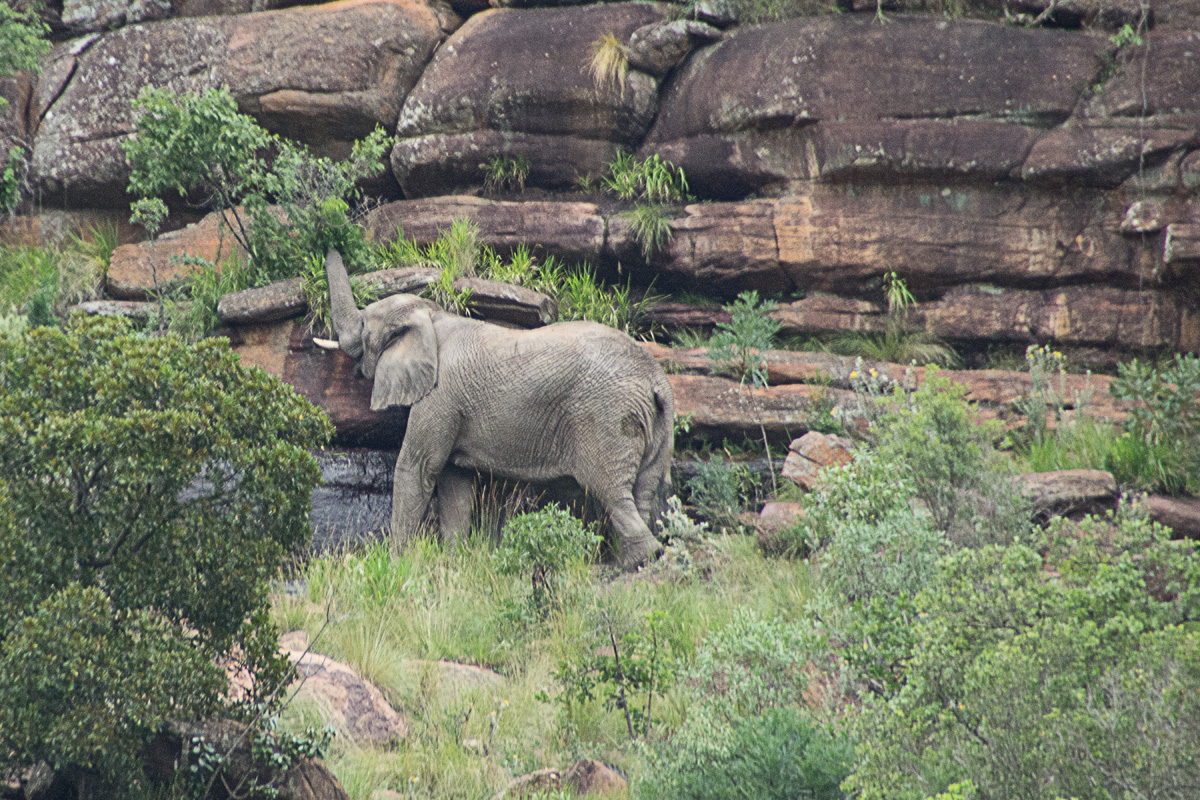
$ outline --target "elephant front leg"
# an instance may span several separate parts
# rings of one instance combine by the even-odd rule
[[[391,535],[398,544],[405,544],[417,535],[429,504],[440,469],[445,464],[445,458],[438,463],[426,455],[422,456],[410,453],[406,443],[397,460],[394,475]]]

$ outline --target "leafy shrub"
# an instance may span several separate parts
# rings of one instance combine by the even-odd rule
[[[37,73],[40,59],[50,48],[46,39],[50,31],[33,10],[25,9],[19,10],[9,3],[0,4],[0,78],[6,78],[14,72],[23,70]],[[24,149],[14,145],[4,154],[0,178],[0,213],[8,213],[18,205],[26,188],[25,175],[27,169]],[[8,107],[8,101],[0,96],[0,113]]]
[[[541,510],[517,515],[506,521],[503,531],[503,540],[494,557],[497,570],[503,574],[528,576],[531,584],[530,605],[540,615],[544,615],[554,601],[560,573],[574,564],[581,563],[595,554],[602,538],[566,510],[555,503]]]
[[[716,371],[730,373],[744,383],[749,379],[753,386],[767,386],[767,371],[765,363],[757,351],[773,349],[780,324],[768,315],[778,306],[774,301],[760,301],[757,291],[742,292],[733,304],[724,307],[732,318],[730,322],[718,322],[714,333],[708,343],[708,355]]]
[[[1190,622],[1200,613],[1200,564],[1193,543],[1169,542],[1166,530],[1126,507],[1119,514],[1075,523],[1060,519],[1035,543],[961,550],[940,562],[940,577],[919,594],[902,631],[883,629],[881,635],[912,641],[897,690],[866,701],[856,726],[860,744],[857,769],[845,786],[865,798],[921,799],[970,778],[983,798],[1033,798],[1188,797],[1199,779],[1196,738],[1200,731],[1200,637]]]
[[[664,639],[662,631],[666,615],[660,611],[653,611],[645,615],[641,629],[623,630],[619,636],[612,616],[605,610],[593,641],[592,651],[576,661],[562,660],[554,675],[564,689],[553,699],[562,704],[569,717],[573,708],[591,701],[602,695],[607,709],[622,711],[630,741],[635,741],[638,736],[648,739],[651,727],[656,721],[653,715],[654,699],[670,688],[675,672],[675,660],[668,641]],[[543,692],[539,697],[544,703],[551,699]]]
[[[1177,354],[1167,366],[1157,366],[1137,360],[1118,366],[1118,376],[1109,389],[1116,399],[1135,402],[1126,423],[1127,437],[1114,449],[1113,466],[1118,478],[1139,488],[1178,494],[1197,489],[1200,476],[1200,397],[1200,359],[1193,355]]]
[[[696,461],[697,474],[687,481],[690,502],[704,518],[721,527],[734,527],[738,525],[738,516],[756,495],[756,481],[744,466],[728,463],[719,456],[712,456],[706,461]]]
[[[65,247],[0,246],[0,314],[14,314],[24,317],[32,325],[53,324],[69,305],[95,297],[104,271],[106,254],[89,243],[78,241]]]
[[[892,271],[884,276],[885,301],[887,310],[884,332],[880,333],[851,333],[836,337],[824,347],[827,351],[844,355],[905,364],[911,362],[949,366],[959,361],[957,355],[945,343],[921,330],[912,330],[908,320],[909,311],[916,302],[905,282]]]
[[[958,543],[971,544],[1007,541],[1027,528],[1030,515],[1016,492],[1011,489],[1006,470],[992,447],[991,439],[998,434],[994,426],[979,426],[975,410],[965,400],[965,388],[940,375],[935,367],[930,366],[924,383],[908,394],[898,385],[894,387],[892,397],[884,399],[884,412],[871,429],[881,460],[908,471],[917,497],[927,506],[935,525]]]
[[[608,165],[610,174],[602,182],[605,188],[615,193],[622,199],[629,200],[642,199],[652,203],[682,203],[689,199],[689,186],[683,169],[663,160],[656,154],[640,161],[631,153],[620,152],[614,161]]]
[[[350,203],[359,197],[358,182],[383,170],[382,158],[386,148],[386,135],[380,128],[353,146],[349,159],[339,162],[313,156],[304,148],[264,130],[250,117],[237,111],[237,102],[225,88],[178,96],[166,89],[144,89],[134,104],[139,113],[135,137],[122,145],[132,166],[128,191],[141,199],[134,205],[140,216],[160,225],[167,212],[159,196],[170,192],[223,213],[226,229],[248,259],[238,283],[253,287],[295,275],[312,254],[323,256],[329,248],[338,247],[350,268],[365,265],[371,253],[362,228],[353,221]],[[272,161],[265,158],[268,151],[275,152]]]
[[[130,788],[143,743],[168,720],[196,718],[213,713],[250,717],[274,699],[288,666],[276,653],[276,632],[267,619],[266,582],[276,574],[283,556],[307,539],[310,492],[320,475],[307,449],[321,445],[332,431],[328,422],[312,405],[260,370],[245,370],[223,340],[188,346],[175,337],[146,338],[132,333],[123,320],[71,317],[65,329],[34,328],[17,337],[0,337],[0,555],[6,567],[0,582],[0,766],[5,775],[43,760],[57,770],[77,771],[96,797]],[[236,703],[222,697],[228,681],[220,663],[243,668],[257,679],[248,697]]]
[[[709,637],[679,674],[687,717],[672,739],[653,748],[650,773],[642,779],[641,795],[650,798],[798,797],[807,792],[817,798],[841,798],[838,785],[848,772],[852,747],[845,737],[823,729],[807,712],[800,710],[809,684],[810,667],[802,660],[806,651],[801,628],[762,618],[749,611],[739,611],[729,625]]]
[[[643,257],[649,262],[655,251],[661,250],[670,240],[673,235],[670,218],[666,216],[658,205],[642,203],[636,206],[632,211],[624,212],[631,224],[635,238],[641,247]]]

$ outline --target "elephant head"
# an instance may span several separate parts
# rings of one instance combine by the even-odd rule
[[[413,295],[397,294],[373,303],[361,311],[356,307],[350,283],[340,253],[331,249],[326,258],[326,271],[329,287],[334,331],[340,348],[359,361],[359,373],[374,382],[370,408],[376,412],[392,406],[412,406],[428,394],[437,383],[438,361],[438,344],[434,329],[434,316],[437,306]]]

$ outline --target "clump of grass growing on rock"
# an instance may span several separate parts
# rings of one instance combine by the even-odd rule
[[[623,100],[626,90],[629,65],[625,47],[611,31],[604,34],[590,44],[587,69],[598,92],[606,93],[616,90]]]

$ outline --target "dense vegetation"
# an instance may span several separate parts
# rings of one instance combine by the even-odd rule
[[[252,719],[278,706],[288,664],[277,653],[277,631],[268,619],[267,588],[285,556],[307,541],[310,490],[320,477],[308,450],[325,443],[331,429],[324,415],[277,380],[242,367],[223,339],[188,345],[174,337],[146,337],[119,320],[72,317],[63,330],[48,326],[0,336],[0,552],[5,567],[0,584],[0,774],[13,775],[44,761],[84,799],[139,789],[141,748],[167,721],[221,715]],[[230,697],[226,668],[254,677],[243,697]]]

